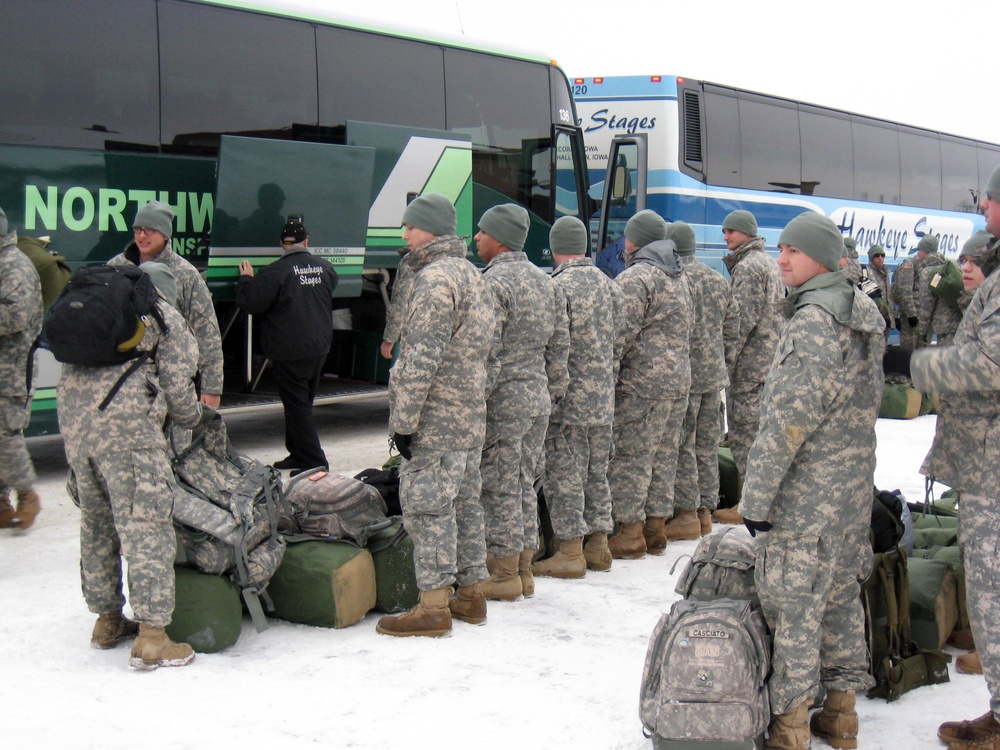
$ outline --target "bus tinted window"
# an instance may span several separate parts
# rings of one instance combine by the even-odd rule
[[[317,55],[319,63],[319,122],[324,127],[343,127],[348,119],[438,129],[445,129],[445,102],[443,53],[439,47],[376,35],[319,26],[316,30]],[[380,92],[378,96],[371,96],[372,91]]]
[[[740,138],[738,102],[735,97],[712,93],[706,90],[704,97],[706,131],[705,160],[706,182],[723,186],[739,187],[741,183]]]
[[[850,120],[845,116],[837,116],[831,113],[813,111],[804,105],[799,113],[802,160],[802,194],[844,198],[853,196],[853,152]]]
[[[159,114],[155,3],[145,0],[91,0],[83,13],[59,0],[33,0],[29,2],[5,2],[0,13],[0,42],[6,65],[4,74],[0,76],[0,99],[3,109],[3,142],[10,143],[104,149],[108,141],[155,146],[159,141],[157,129]]]
[[[901,204],[935,208],[941,207],[941,161],[940,142],[936,135],[927,135],[901,129],[899,135],[901,182]]]
[[[745,95],[739,99],[739,119],[741,154],[741,184],[743,188],[770,191],[798,193],[801,181],[800,165],[798,112],[794,104],[778,101],[768,102],[750,95]]]
[[[946,210],[975,212],[975,195],[979,189],[979,185],[975,178],[977,171],[976,150],[973,145],[957,141],[943,136],[940,141],[942,165],[942,208]]]
[[[854,199],[898,205],[900,201],[900,170],[898,136],[896,128],[854,117],[852,124],[855,178]]]
[[[317,112],[315,44],[312,26],[299,22],[243,12],[175,2],[161,2],[159,15],[163,89],[162,140],[165,150],[196,153],[216,151],[220,133],[257,135],[274,138],[293,138],[293,124],[315,130]]]

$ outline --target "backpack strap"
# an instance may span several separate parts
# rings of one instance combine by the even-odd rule
[[[151,358],[156,355],[156,347],[151,351],[143,351],[118,378],[107,395],[98,407],[100,411],[104,411],[110,404],[128,378],[132,375]]]

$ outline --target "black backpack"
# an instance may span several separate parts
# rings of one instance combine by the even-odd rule
[[[149,276],[135,266],[97,266],[77,269],[48,312],[44,326],[44,337],[56,360],[62,363],[94,367],[118,365],[141,356],[136,347],[142,338],[146,316],[152,314],[166,334],[166,328],[155,307],[157,291]]]

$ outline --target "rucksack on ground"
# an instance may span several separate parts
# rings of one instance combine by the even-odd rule
[[[398,518],[388,516],[386,502],[375,487],[352,477],[326,471],[299,474],[286,486],[285,497],[291,513],[282,519],[281,530],[288,541],[332,540],[349,542],[364,548],[370,536],[392,525]]]
[[[279,533],[279,519],[283,502],[280,471],[237,453],[230,442],[223,422],[217,414],[214,419],[197,427],[193,432],[191,444],[182,449],[173,451],[172,463],[177,486],[174,496],[173,518],[178,542],[177,562],[191,566],[202,572],[228,576],[240,587],[244,602],[259,633],[267,627],[263,609],[272,610],[266,587],[283,559],[286,543]]]
[[[142,339],[147,316],[158,317],[155,305],[158,295],[151,278],[135,266],[96,266],[77,269],[46,315],[43,331],[43,336],[56,360],[62,363],[94,367],[120,365],[141,355],[135,348]],[[162,329],[166,328],[162,320],[158,319]]]
[[[387,516],[401,516],[402,512],[399,491],[399,467],[398,465],[380,468],[367,468],[353,477],[358,480],[370,485],[377,489],[385,502]]]
[[[675,602],[668,613],[663,614],[652,633],[647,652],[640,691],[640,717],[645,734],[658,750],[689,748],[760,748],[770,719],[766,680],[770,667],[770,651],[767,641],[767,630],[762,613],[747,600],[719,599],[704,601],[688,599]]]
[[[943,265],[939,266],[928,282],[929,289],[933,295],[954,309],[959,310],[958,300],[964,289],[961,270],[955,262],[948,258]]]
[[[756,555],[754,541],[745,526],[729,526],[701,539],[676,585],[675,591],[686,599],[708,600],[718,598],[746,599],[756,606],[760,606],[754,578]]]

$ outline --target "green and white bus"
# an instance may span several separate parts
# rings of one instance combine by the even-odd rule
[[[388,296],[401,242],[401,218],[407,202],[423,192],[442,192],[455,201],[461,235],[473,235],[477,218],[493,204],[516,201],[530,212],[532,223],[526,248],[534,261],[547,266],[547,229],[561,215],[590,216],[586,162],[569,83],[555,63],[541,55],[384,27],[371,22],[293,11],[291,4],[211,0],[34,0],[0,4],[0,42],[7,70],[0,80],[0,204],[21,236],[50,237],[51,247],[75,267],[103,262],[127,246],[136,209],[152,198],[172,204],[176,216],[172,248],[203,271],[215,298],[227,360],[223,409],[247,409],[277,403],[249,321],[232,304],[237,267],[243,257],[263,266],[279,254],[277,238],[287,213],[303,214],[313,251],[336,263],[341,280],[335,305],[350,329],[336,332],[318,404],[384,391],[389,364],[377,355]],[[42,351],[30,435],[54,433],[58,364]]]

